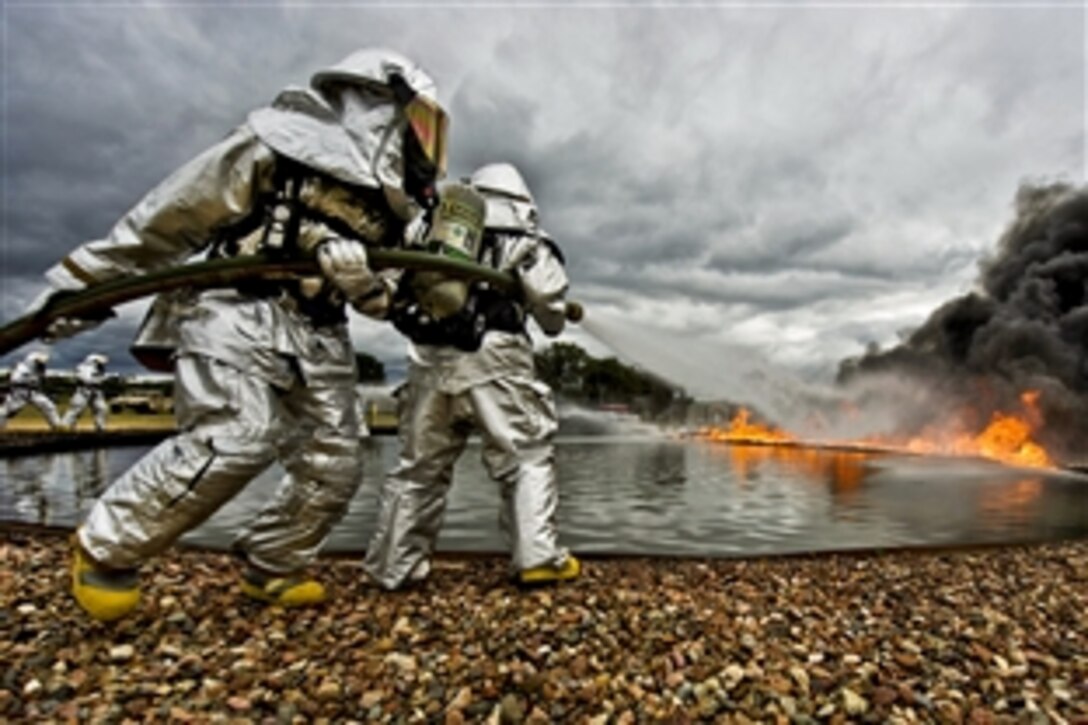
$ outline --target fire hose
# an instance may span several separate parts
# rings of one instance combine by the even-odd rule
[[[287,279],[321,274],[318,265],[314,260],[281,261],[255,256],[219,259],[183,265],[141,275],[124,277],[95,284],[79,291],[59,293],[42,309],[14,320],[0,328],[0,356],[45,335],[52,322],[62,318],[81,319],[100,319],[109,314],[114,306],[143,297],[182,288],[204,289],[230,286],[251,279]],[[418,251],[376,249],[368,251],[368,263],[374,269],[397,268],[438,272],[469,280],[486,282],[501,291],[510,292],[516,290],[516,282],[512,274],[460,259]],[[566,318],[577,323],[584,313],[578,302],[567,302]]]

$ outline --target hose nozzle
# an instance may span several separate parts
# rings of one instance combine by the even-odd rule
[[[565,307],[565,316],[568,321],[574,323],[580,322],[584,316],[584,308],[581,303],[574,301],[567,301]]]

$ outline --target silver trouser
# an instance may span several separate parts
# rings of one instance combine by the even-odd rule
[[[558,425],[551,390],[541,382],[520,377],[495,379],[479,383],[459,393],[442,392],[438,386],[428,384],[425,373],[410,368],[408,383],[399,395],[401,455],[397,466],[384,482],[380,496],[378,525],[367,551],[364,568],[383,588],[396,589],[425,570],[442,522],[455,463],[473,427],[482,434],[483,461],[491,476],[500,484],[504,503],[499,522],[510,543],[512,565],[517,571],[548,564],[561,565],[569,554],[558,546],[556,520],[558,498],[552,439]]]
[[[41,413],[52,428],[57,428],[60,424],[60,419],[55,405],[48,397],[38,390],[20,387],[13,387],[0,407],[0,428],[6,425],[7,420],[16,414],[28,404],[34,405]]]
[[[100,431],[105,428],[108,407],[102,392],[96,388],[80,387],[75,392],[69,402],[68,408],[62,420],[62,424],[66,427],[74,426],[84,409],[90,406],[93,412],[95,428]]]
[[[114,483],[95,503],[80,530],[80,542],[96,560],[117,568],[132,568],[170,546],[179,536],[201,523],[279,457],[287,472],[276,492],[238,542],[253,564],[273,572],[294,573],[311,563],[333,526],[341,519],[359,484],[360,456],[354,416],[354,381],[301,384],[283,390],[262,379],[205,356],[185,354],[176,363],[175,402],[180,433],[158,445]]]

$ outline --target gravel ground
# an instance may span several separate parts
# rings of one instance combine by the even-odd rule
[[[388,595],[367,583],[354,559],[322,559],[317,572],[333,589],[334,599],[319,609],[287,611],[250,604],[235,593],[236,564],[225,555],[177,550],[146,567],[144,601],[138,614],[112,626],[93,623],[80,614],[67,592],[67,542],[58,536],[0,533],[0,720],[239,722],[365,721],[633,723],[646,721],[799,722],[1088,722],[1088,542],[954,552],[907,552],[744,560],[612,559],[588,561],[580,582],[523,594],[508,584],[502,558],[439,558],[432,580],[418,590]]]

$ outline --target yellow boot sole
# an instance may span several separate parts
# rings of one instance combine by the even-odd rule
[[[327,600],[327,593],[323,585],[313,579],[300,579],[292,577],[271,578],[259,583],[243,577],[240,586],[241,590],[247,597],[266,603],[286,607],[297,607],[310,606],[322,603]]]
[[[77,602],[84,611],[95,620],[106,622],[117,620],[132,612],[138,605],[140,600],[138,581],[134,572],[117,572],[96,566],[92,559],[85,554],[78,542],[74,542],[72,556],[72,592]]]
[[[558,568],[551,566],[540,566],[521,571],[518,576],[518,584],[530,586],[548,584],[575,579],[581,574],[581,562],[572,555],[568,555],[562,566]]]

